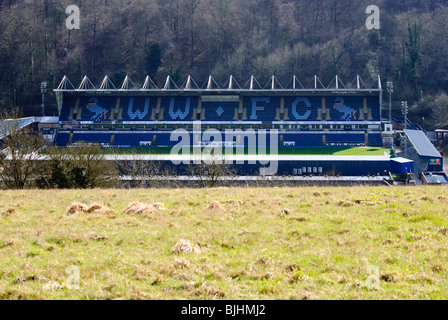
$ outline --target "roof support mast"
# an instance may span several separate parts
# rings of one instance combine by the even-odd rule
[[[143,86],[139,90],[127,75],[120,87],[116,87],[109,77],[106,75],[99,86],[96,88],[87,76],[84,77],[78,87],[74,87],[65,75],[55,91],[64,93],[73,92],[117,92],[117,93],[149,91],[153,92],[170,90],[175,91],[183,91],[200,92],[206,90],[213,90],[218,92],[224,89],[240,92],[249,91],[258,91],[267,92],[271,91],[280,92],[298,91],[303,92],[315,91],[330,92],[338,91],[345,92],[357,92],[364,91],[369,93],[378,92],[382,93],[381,77],[378,75],[378,86],[366,86],[358,74],[355,79],[348,87],[344,83],[337,74],[328,87],[325,87],[317,75],[305,87],[295,75],[292,82],[287,87],[283,87],[274,74],[264,88],[260,85],[253,74],[248,81],[242,88],[238,83],[232,74],[228,81],[221,87],[216,82],[210,74],[208,81],[200,88],[190,75],[182,86],[178,87],[169,74],[160,89],[149,76],[146,76]],[[335,81],[335,85],[333,87],[333,81]]]

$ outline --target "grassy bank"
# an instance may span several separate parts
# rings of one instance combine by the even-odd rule
[[[0,299],[7,299],[448,299],[448,192],[446,188],[364,188],[284,188],[262,189],[160,190],[31,191],[0,191]],[[67,210],[74,201],[86,203],[102,202],[110,208],[110,213],[83,213],[68,217]],[[147,215],[127,215],[122,212],[133,200],[148,203],[162,202],[166,208]],[[80,289],[70,289],[63,282],[70,284],[66,270],[70,265],[80,269]],[[172,249],[181,238],[199,246],[199,253],[177,253]],[[223,208],[209,209],[212,201],[219,201]]]

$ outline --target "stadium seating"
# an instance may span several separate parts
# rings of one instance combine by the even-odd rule
[[[253,126],[264,128],[282,128],[277,141],[279,145],[302,147],[347,145],[348,146],[366,145],[366,128],[351,126],[353,122],[362,123],[379,122],[381,118],[378,97],[348,96],[341,97],[333,96],[268,96],[258,95],[226,96],[222,101],[212,96],[203,99],[199,96],[186,96],[175,94],[171,96],[107,96],[103,95],[91,96],[72,95],[64,95],[60,119],[63,125],[68,124],[75,129],[60,131],[54,144],[62,146],[81,141],[117,146],[175,146],[179,141],[171,141],[171,134],[174,128],[187,126],[191,127],[192,121],[202,121],[207,128],[220,124],[221,129],[230,127],[234,128],[246,124],[245,128]],[[368,146],[382,146],[381,133],[368,133]],[[190,132],[190,143],[195,144],[195,139]],[[344,124],[348,124],[350,131],[344,131]],[[320,121],[327,127],[317,125]],[[267,147],[271,144],[268,138]],[[337,122],[337,126],[329,126]],[[85,125],[80,127],[75,124]],[[306,124],[312,121],[312,125]]]
[[[71,143],[82,141],[90,143],[108,144],[113,141],[112,145],[117,146],[140,146],[144,145],[163,146],[173,146],[178,144],[182,140],[171,141],[171,131],[112,131],[102,132],[79,130],[74,130]],[[282,140],[285,146],[306,147],[319,146],[323,146],[325,141],[327,146],[338,146],[342,145],[349,146],[361,146],[365,145],[365,133],[336,133],[296,132],[294,133],[282,133],[278,134],[278,145]],[[62,131],[57,135],[55,143],[60,146],[64,146],[70,143],[70,132]],[[369,146],[383,146],[382,139],[380,132],[375,134],[369,134]],[[195,139],[190,132],[189,137],[191,143],[194,144]],[[266,145],[270,147],[271,143],[269,135],[266,140]],[[224,132],[222,135],[222,141],[226,140]],[[245,137],[240,136],[239,140]],[[236,145],[237,138],[234,139]],[[248,143],[246,138],[246,145]]]
[[[369,140],[369,146],[383,146],[383,141],[382,137],[380,133],[375,133],[377,134],[369,134],[368,138]]]
[[[326,136],[326,140],[327,144],[332,145],[330,144],[343,145],[347,144],[350,145],[360,145],[365,144],[365,135],[363,134],[327,134]]]
[[[301,133],[302,134],[298,133],[299,134],[287,134],[283,135],[283,142],[287,144],[291,142],[294,142],[293,146],[300,147],[302,147],[323,146],[323,134]]]
[[[81,97],[66,96],[64,100],[64,104],[61,112],[60,121],[102,122],[107,121],[171,121],[190,122],[195,120],[228,122],[239,121],[255,121],[259,122],[290,121],[380,121],[379,103],[372,97],[365,98],[361,97],[348,97],[342,98],[326,97],[324,106],[322,97],[243,97],[242,101],[226,102],[214,102],[204,101],[199,108],[199,97]]]
[[[70,137],[70,133],[64,133],[60,132],[57,136],[55,143],[58,146],[64,146],[68,145]]]
[[[93,143],[106,144],[110,143],[112,134],[108,133],[93,133],[78,132],[78,133],[73,135],[72,142],[73,143],[80,142],[78,141],[83,141],[89,143]]]
[[[153,136],[148,134],[142,134],[134,133],[136,134],[128,133],[118,133],[120,134],[115,134],[114,143],[114,145],[131,145],[138,146],[143,142],[152,142]]]

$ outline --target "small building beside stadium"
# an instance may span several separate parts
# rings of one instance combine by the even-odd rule
[[[406,135],[416,152],[424,167],[422,171],[435,172],[439,172],[443,171],[443,157],[439,151],[435,147],[428,138],[423,131],[415,130],[405,130]]]
[[[400,158],[395,158],[391,159],[391,168],[390,172],[394,174],[404,175],[405,174],[411,173],[411,174],[415,172],[415,170],[414,161],[407,159],[399,157]]]

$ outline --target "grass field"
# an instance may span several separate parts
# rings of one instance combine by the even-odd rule
[[[14,191],[0,191],[0,299],[448,299],[448,192],[446,188],[385,188],[363,187],[359,188],[304,188],[177,190]],[[109,213],[85,213],[69,216],[66,211],[75,200],[88,204],[101,201],[111,209]],[[146,215],[128,215],[122,212],[133,200],[148,203],[163,202],[165,209]],[[196,253],[178,253],[172,250],[180,239],[188,240],[200,250]],[[69,289],[68,268],[79,268],[80,289]],[[208,208],[213,201],[219,201],[223,208]]]

